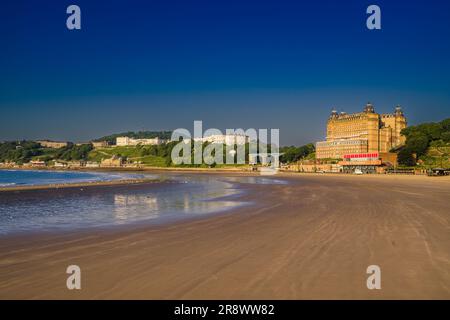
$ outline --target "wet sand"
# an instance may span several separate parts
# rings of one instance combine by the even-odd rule
[[[253,201],[253,205],[201,219],[167,225],[130,227],[113,230],[89,230],[74,234],[55,234],[0,237],[0,298],[57,299],[264,299],[450,299],[450,179],[446,177],[311,175],[301,174],[283,174],[275,178],[288,180],[289,184],[263,185],[241,184],[245,192],[238,200]],[[82,289],[69,291],[66,287],[66,267],[73,264],[80,266],[82,274]],[[368,290],[366,286],[366,268],[374,264],[381,267],[381,290]]]

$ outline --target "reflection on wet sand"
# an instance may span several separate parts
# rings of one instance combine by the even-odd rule
[[[134,218],[135,214],[134,210],[130,210],[130,207],[134,207],[138,206],[147,211],[147,219],[154,219],[159,216],[158,209],[158,198],[154,196],[144,195],[114,194],[114,207],[115,219],[120,220],[125,220]]]
[[[173,183],[162,183],[157,185],[129,188],[125,185],[121,188],[93,191],[61,192],[53,191],[42,196],[42,193],[28,193],[26,197],[18,196],[8,197],[0,195],[0,235],[32,231],[43,231],[63,229],[70,230],[81,228],[120,225],[145,221],[162,223],[179,218],[197,217],[201,215],[227,210],[245,204],[230,197],[241,193],[237,182],[266,184],[271,183],[277,184],[277,180],[260,177],[249,178],[245,177],[230,178],[224,177],[185,175],[173,175],[165,174],[160,177]]]

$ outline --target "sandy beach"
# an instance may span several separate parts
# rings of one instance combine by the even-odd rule
[[[0,299],[7,299],[295,299],[450,299],[450,179],[446,177],[402,176],[366,176],[282,174],[274,178],[286,180],[289,184],[239,184],[244,191],[239,200],[252,202],[251,205],[199,219],[155,226],[143,225],[109,230],[87,230],[75,233],[36,234],[24,236],[7,236],[0,238]],[[66,287],[66,267],[75,264],[80,266],[82,274],[82,289],[69,291]],[[366,286],[366,270],[369,265],[378,265],[381,269],[381,290],[368,290]],[[215,175],[219,178],[232,173]],[[45,192],[62,192],[62,190],[51,190]]]

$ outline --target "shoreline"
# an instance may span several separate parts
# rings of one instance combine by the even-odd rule
[[[54,166],[46,167],[16,167],[0,166],[0,170],[7,170],[42,171],[76,172],[157,172],[189,173],[205,173],[209,174],[220,173],[226,173],[255,174],[260,175],[260,171],[253,171],[250,166],[246,165],[245,166],[233,167],[206,168],[204,167],[156,167],[152,166],[134,167],[128,167],[124,166],[118,167],[52,167]],[[338,172],[305,172],[281,169],[280,168],[279,174],[325,175],[342,176],[358,176],[354,174]],[[419,174],[391,173],[373,173],[369,174],[363,174],[363,176],[429,176],[424,173]],[[450,176],[433,176],[436,177],[450,177]]]
[[[219,169],[191,168],[193,170],[188,170],[168,168],[164,170],[156,169],[136,170],[136,168],[117,168],[110,170],[112,168],[94,168],[64,169],[54,168],[49,170],[48,168],[31,169],[27,168],[16,169],[0,168],[0,170],[44,171],[59,172],[81,172],[124,173],[153,173],[157,174],[162,173],[187,175],[191,174],[200,175],[229,176],[270,177],[274,178],[281,177],[324,177],[331,178],[344,177],[356,179],[369,178],[369,179],[404,180],[424,180],[444,182],[450,182],[450,176],[438,176],[416,175],[392,174],[370,174],[358,175],[343,173],[316,173],[302,172],[280,171],[275,175],[262,175],[258,172],[243,170],[234,170],[224,171]],[[157,178],[137,178],[133,179],[122,179],[102,181],[92,181],[69,183],[46,184],[38,185],[0,186],[0,194],[11,192],[33,191],[66,189],[87,188],[129,185],[157,183],[161,183],[165,179]]]
[[[135,168],[116,168],[112,170],[105,168],[98,169],[92,168],[68,169],[63,169],[55,168],[50,170],[47,168],[31,169],[27,168],[15,169],[0,168],[0,171],[4,169],[9,170],[65,172],[89,172],[134,173],[153,173],[186,174],[228,176],[272,177],[309,177],[313,176],[324,177],[352,177],[355,179],[361,178],[380,179],[392,179],[396,180],[401,179],[408,179],[413,180],[418,179],[423,180],[450,182],[450,176],[438,176],[416,175],[392,174],[370,174],[358,175],[343,173],[319,173],[299,172],[281,171],[277,174],[267,176],[259,174],[258,172],[233,170],[228,171],[209,169],[190,168],[193,170],[188,170],[178,169],[172,170],[173,168],[163,170],[157,169],[136,170]],[[4,186],[0,187],[0,193],[25,191],[40,190],[53,190],[69,188],[87,188],[107,186],[126,185],[155,183],[162,182],[164,179],[144,178],[137,178],[135,179],[121,179],[105,181],[91,181],[71,183],[64,183],[36,185]]]
[[[208,171],[212,169],[190,168],[194,170],[174,169],[172,168],[164,170],[147,168],[146,170],[142,170],[134,168],[81,168],[77,169],[69,168],[64,169],[58,168],[4,168],[0,167],[0,170],[16,171],[38,171],[61,172],[84,172],[91,173],[95,172],[104,173],[131,173],[142,174],[147,173],[162,174],[166,173],[171,174],[197,174],[206,175],[210,174],[215,175],[219,175],[230,174],[238,176],[260,176],[255,172],[247,171],[231,170],[227,171],[218,169],[214,171]],[[87,188],[107,186],[142,184],[163,182],[166,179],[156,178],[134,178],[130,179],[119,179],[103,181],[91,181],[68,183],[45,184],[35,185],[24,185],[0,186],[0,194],[12,191],[16,192],[21,191],[44,190],[53,190],[71,188]]]
[[[73,172],[112,172],[135,173],[190,173],[219,174],[242,174],[262,176],[259,171],[251,171],[248,167],[216,168],[177,167],[102,167],[98,168],[82,167],[61,168],[53,167],[0,167],[0,171],[4,170],[15,171],[28,171]],[[311,175],[318,176],[352,176],[356,177],[361,176],[374,176],[385,177],[389,176],[394,177],[420,177],[437,178],[441,179],[450,178],[450,175],[444,176],[429,176],[425,174],[406,174],[398,173],[382,174],[378,173],[357,175],[349,173],[317,172],[305,172],[285,170],[279,170],[275,176],[280,175],[303,175],[307,176]]]
[[[66,189],[73,189],[84,188],[89,189],[97,187],[119,186],[124,185],[148,184],[164,182],[162,179],[142,178],[138,178],[134,179],[123,179],[103,181],[88,181],[84,182],[64,183],[51,184],[35,185],[24,185],[16,186],[0,187],[0,194],[5,193],[11,192],[34,191],[53,190]]]

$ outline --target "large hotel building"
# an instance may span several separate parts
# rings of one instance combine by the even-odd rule
[[[396,107],[394,113],[390,114],[381,114],[375,113],[374,108],[369,102],[361,113],[347,114],[343,112],[339,113],[335,110],[332,111],[327,123],[326,141],[317,142],[316,147],[316,159],[343,159],[352,154],[373,154],[388,153],[391,149],[399,146],[405,143],[405,137],[400,134],[401,130],[407,126],[406,119],[400,107]]]

